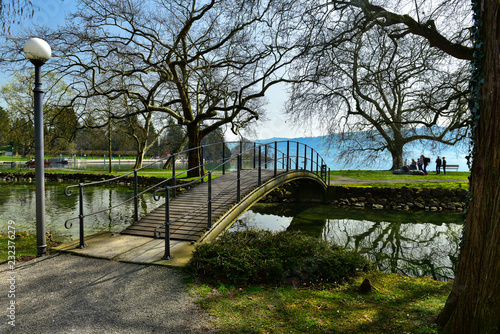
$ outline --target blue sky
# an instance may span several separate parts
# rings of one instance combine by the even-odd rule
[[[258,139],[266,139],[274,137],[294,138],[312,135],[316,136],[322,134],[318,133],[310,133],[313,131],[302,128],[292,128],[291,122],[287,122],[284,116],[281,112],[283,109],[283,105],[286,99],[286,86],[276,86],[269,89],[266,97],[268,101],[266,108],[268,121],[260,122],[256,128]],[[28,29],[30,24],[35,24],[54,28],[60,25],[64,24],[64,20],[67,13],[75,9],[76,4],[76,0],[31,0],[39,9],[35,13],[33,18],[28,20],[24,20],[19,27],[12,27],[13,31],[20,28]],[[0,85],[5,83],[10,79],[0,72]],[[236,139],[229,130],[227,133],[228,140],[234,140]]]

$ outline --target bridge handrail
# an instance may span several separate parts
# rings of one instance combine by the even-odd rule
[[[84,240],[84,218],[111,210],[134,200],[134,221],[138,221],[138,198],[139,196],[156,188],[153,195],[154,200],[159,200],[157,193],[162,190],[173,190],[173,196],[176,197],[176,189],[180,187],[184,187],[203,181],[208,176],[211,183],[212,173],[221,168],[224,175],[226,173],[225,167],[236,159],[238,160],[236,172],[241,173],[241,166],[242,156],[253,151],[254,169],[256,168],[256,149],[259,148],[260,156],[262,147],[264,147],[264,163],[259,162],[259,168],[266,167],[274,162],[275,171],[280,160],[284,169],[285,164],[288,172],[293,161],[298,169],[300,159],[304,157],[304,169],[307,169],[307,162],[311,161],[311,172],[313,172],[313,165],[316,164],[316,173],[318,172],[319,162],[319,154],[311,147],[311,152],[312,160],[307,154],[308,145],[300,142],[287,140],[288,141],[275,141],[267,143],[232,141],[207,144],[177,152],[132,171],[128,173],[104,180],[90,182],[67,186],[64,191],[66,196],[72,196],[72,188],[79,187],[79,196],[80,208],[78,216],[67,219],[64,224],[66,228],[71,228],[73,224],[68,222],[78,219],[80,220],[80,242],[79,247],[82,248],[86,246]],[[100,210],[85,214],[83,208],[83,191],[84,187],[113,182],[133,174],[134,195],[118,204]],[[165,164],[168,159],[173,159],[172,176],[139,192],[138,189],[138,172],[157,164]],[[204,149],[216,145],[222,145],[222,162],[201,176],[186,183],[177,185],[176,180],[182,175],[187,174],[192,170],[202,167],[204,169],[210,163],[204,159]],[[175,168],[176,157],[182,154],[186,154],[194,150],[201,150],[201,164],[197,166],[176,173]],[[230,144],[238,144],[234,147],[239,147],[239,152],[235,152],[233,148],[229,157],[225,157],[225,152]],[[289,151],[290,143],[296,143],[297,147],[297,151],[295,156],[291,156]],[[272,160],[267,161],[268,155],[267,151],[268,147],[274,148],[274,156]],[[236,183],[242,178],[240,174],[237,179],[229,184],[228,186],[215,195],[216,196]],[[278,149],[278,144],[287,143],[287,152]],[[211,200],[207,200],[201,207],[183,216],[183,217],[198,210],[211,202]],[[299,148],[302,144],[304,147],[304,156],[300,156]],[[163,188],[159,188],[166,183],[173,183],[173,185],[168,185]],[[314,161],[313,151],[317,156],[316,161]],[[282,158],[278,158],[278,152],[282,154]],[[251,147],[243,150],[243,146]],[[323,157],[321,158],[322,166],[324,163]],[[239,184],[238,186],[238,202],[239,200]],[[166,226],[166,222],[159,227]],[[287,162],[285,163],[285,154]]]
[[[170,235],[169,226],[173,223],[190,215],[195,212],[200,210],[208,205],[208,210],[207,229],[211,229],[212,225],[212,201],[225,191],[237,183],[237,202],[240,202],[240,187],[239,182],[242,178],[241,174],[241,161],[243,155],[253,150],[254,164],[254,168],[249,171],[245,175],[255,169],[256,143],[253,143],[253,147],[244,151],[240,143],[239,153],[235,155],[237,158],[237,178],[216,194],[212,196],[211,184],[212,174],[223,165],[230,163],[233,159],[223,160],[221,164],[217,165],[199,178],[203,179],[208,176],[208,199],[196,208],[173,220],[170,220],[169,210],[170,192],[173,188],[175,195],[175,189],[180,186],[174,185],[155,190],[153,198],[159,200],[157,193],[161,191],[165,191],[165,221],[154,229],[154,236],[158,238],[161,236],[160,228],[165,228],[165,252],[163,258],[168,260],[172,257],[170,251]],[[286,170],[289,171],[291,162],[294,160],[290,158],[289,149],[290,141],[276,141],[269,143],[258,144],[259,154],[259,163],[258,186],[261,182],[261,175],[260,171],[263,165],[266,169],[268,164],[274,163],[275,178],[277,174],[277,166],[279,161],[281,161],[283,169],[285,165],[284,159],[285,153],[278,149],[278,143],[287,142]],[[311,163],[311,172],[314,173],[313,167],[316,165],[316,173],[318,172],[319,162],[319,154],[311,147],[311,157],[307,156],[308,145],[299,142],[291,141],[297,144],[297,150],[295,158],[295,169],[299,170],[299,159],[304,158],[304,170],[307,170],[309,160]],[[274,155],[272,160],[267,161],[267,147],[274,148]],[[322,173],[320,177],[326,183],[327,179],[326,170],[323,176],[324,160],[325,159],[321,158]],[[265,154],[264,164],[262,164],[261,157],[261,150],[264,146]],[[300,156],[300,144],[304,145],[304,155]],[[316,153],[316,163],[314,160],[314,153]],[[282,154],[281,158],[278,157],[278,152]]]

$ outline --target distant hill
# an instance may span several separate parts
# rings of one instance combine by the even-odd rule
[[[256,141],[259,143],[267,143],[285,141],[296,141],[309,146],[315,149],[325,161],[329,168],[333,170],[338,170],[347,169],[354,170],[358,169],[363,170],[367,169],[388,170],[391,166],[392,157],[388,151],[381,157],[380,162],[375,166],[366,164],[348,165],[344,166],[344,163],[337,161],[337,150],[333,149],[329,149],[326,140],[326,136],[319,136],[317,137],[286,138],[278,137]],[[468,171],[467,161],[465,157],[467,153],[466,149],[458,150],[454,147],[450,147],[446,149],[438,152],[431,152],[431,150],[426,150],[422,151],[418,149],[413,149],[408,157],[403,157],[409,161],[413,158],[418,158],[422,154],[431,159],[431,163],[427,170],[433,171],[435,167],[434,162],[437,156],[445,156],[448,164],[460,165],[459,171]],[[296,144],[290,144],[290,155],[296,155]],[[286,151],[286,144],[280,144],[278,149]],[[299,147],[300,155],[303,155],[303,146]]]

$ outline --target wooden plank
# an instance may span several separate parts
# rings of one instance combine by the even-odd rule
[[[207,219],[208,217],[208,181],[193,187],[187,191],[177,195],[176,198],[171,198],[169,212],[172,223],[169,228],[171,232],[170,239],[177,240],[195,241],[205,232],[208,225]],[[237,174],[232,172],[220,177],[212,179],[212,194],[214,197],[212,201],[212,222],[216,221],[220,217],[228,210],[236,204]],[[165,215],[165,206],[163,204],[142,218],[137,222],[126,228],[122,233],[136,235],[154,237],[154,230],[164,223]],[[240,182],[240,194],[242,198],[258,187],[258,170],[243,170],[241,174],[242,178]],[[261,169],[261,182],[263,183],[274,177],[274,170]],[[164,238],[164,227],[158,229]]]

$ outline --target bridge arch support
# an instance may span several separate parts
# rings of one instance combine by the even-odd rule
[[[229,228],[236,219],[260,200],[273,190],[288,183],[293,182],[302,188],[298,193],[298,198],[300,201],[317,202],[324,202],[328,186],[317,174],[301,170],[293,170],[281,174],[266,182],[246,196],[228,211],[213,225],[214,227],[205,234],[198,242],[208,242],[216,239],[218,235]]]

